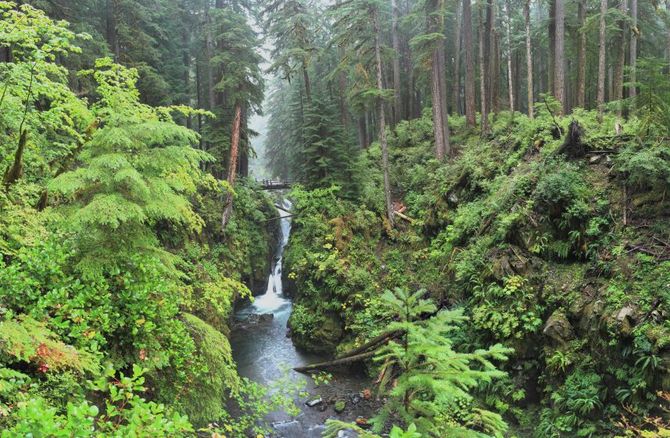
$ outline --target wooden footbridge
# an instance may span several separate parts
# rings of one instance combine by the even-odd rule
[[[261,186],[262,190],[275,190],[290,189],[293,183],[289,181],[273,180],[269,180],[265,179],[263,180],[256,180]]]

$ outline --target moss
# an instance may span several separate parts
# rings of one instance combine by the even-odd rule
[[[183,412],[188,415],[193,424],[200,425],[224,417],[224,402],[231,391],[237,391],[240,387],[241,383],[234,364],[230,345],[228,339],[220,332],[196,316],[186,313],[182,317],[190,334],[194,339],[197,349],[197,356],[196,360],[200,365],[198,373],[193,376],[183,395],[179,401]]]

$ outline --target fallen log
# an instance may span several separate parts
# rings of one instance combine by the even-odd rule
[[[293,213],[289,210],[288,210],[285,208],[279,205],[275,204],[273,205],[278,209],[283,211],[287,213]]]
[[[368,351],[368,352],[357,355],[352,356],[308,365],[304,366],[298,367],[293,368],[294,371],[302,373],[315,370],[333,367],[335,366],[342,365],[359,361],[372,357],[375,353],[375,351]]]
[[[342,359],[354,356],[376,347],[380,344],[387,342],[389,340],[399,336],[404,332],[401,330],[397,330],[395,331],[383,333],[362,345],[341,355],[336,359]]]
[[[411,224],[415,221],[411,218],[398,211],[394,211],[394,214],[399,217],[407,221]]]

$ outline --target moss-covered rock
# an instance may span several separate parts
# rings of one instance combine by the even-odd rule
[[[296,305],[289,319],[288,324],[294,344],[304,350],[312,352],[330,353],[334,352],[343,336],[343,325],[341,320],[338,315],[330,312],[313,314],[303,305]]]

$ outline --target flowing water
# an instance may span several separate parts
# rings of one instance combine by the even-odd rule
[[[287,333],[287,322],[291,312],[292,304],[291,300],[283,294],[281,273],[283,252],[290,234],[291,222],[289,213],[280,210],[281,237],[269,278],[266,293],[256,297],[254,301],[238,309],[235,314],[236,320],[242,322],[232,331],[231,344],[240,375],[267,386],[271,385],[286,376],[293,383],[300,383],[312,394],[309,399],[321,396],[324,400],[350,398],[364,387],[366,382],[364,378],[351,375],[336,375],[328,388],[316,388],[311,379],[292,370],[293,367],[326,360],[324,356],[302,352],[296,349]],[[326,402],[320,407],[307,407],[304,403],[307,399],[296,400],[302,411],[298,417],[292,418],[283,412],[275,412],[267,419],[273,423],[276,437],[289,438],[304,438],[321,437],[324,421],[330,417],[346,420],[356,419],[356,411],[351,409],[338,416]],[[282,206],[289,212],[291,205],[289,201],[283,199]],[[252,319],[256,323],[243,323]],[[272,319],[261,315],[273,315]]]

